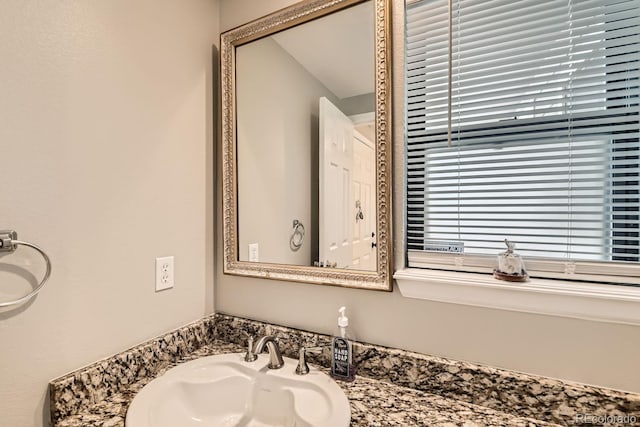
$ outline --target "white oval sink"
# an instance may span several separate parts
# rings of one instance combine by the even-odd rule
[[[205,357],[178,365],[145,386],[133,399],[126,416],[125,427],[231,427],[265,427],[269,426],[288,427],[347,427],[350,422],[350,409],[348,399],[340,387],[330,377],[314,368],[306,375],[301,376],[294,373],[298,361],[284,357],[285,365],[279,369],[267,369],[268,354],[261,354],[255,362],[244,362],[244,354],[232,353]]]

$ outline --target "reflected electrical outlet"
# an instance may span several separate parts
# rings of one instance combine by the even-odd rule
[[[257,243],[253,243],[248,245],[249,247],[249,257],[248,257],[250,262],[259,262],[259,244]]]

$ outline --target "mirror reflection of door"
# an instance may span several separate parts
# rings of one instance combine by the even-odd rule
[[[322,97],[319,101],[319,244],[319,261],[322,266],[342,268],[349,268],[352,260],[351,249],[351,223],[347,214],[352,199],[351,188],[353,153],[353,125],[350,119],[326,98]]]
[[[371,124],[360,124],[358,132],[355,123],[326,98],[322,97],[319,102],[319,186],[319,263],[325,267],[376,270],[375,225],[375,150],[374,145],[369,136]]]
[[[352,245],[352,268],[366,270],[376,270],[375,220],[376,216],[375,195],[375,149],[372,141],[359,131],[357,126],[354,131],[353,145],[352,192],[353,201],[351,205],[355,213],[351,218],[353,224]]]

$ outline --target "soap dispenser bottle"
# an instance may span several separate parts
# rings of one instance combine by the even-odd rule
[[[346,381],[353,381],[355,378],[355,366],[353,362],[353,351],[352,342],[347,331],[349,321],[345,314],[346,309],[343,305],[339,310],[338,324],[339,330],[339,334],[332,340],[332,355],[331,374],[333,378]]]

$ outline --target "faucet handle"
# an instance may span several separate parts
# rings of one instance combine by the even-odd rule
[[[243,359],[247,362],[252,362],[256,360],[258,358],[254,351],[254,336],[246,333],[243,330],[243,334],[248,337],[247,338],[247,351]]]
[[[295,371],[296,375],[304,375],[308,374],[310,370],[308,365],[306,361],[306,353],[316,354],[320,353],[326,346],[317,346],[315,347],[301,347],[299,350],[299,361]]]

